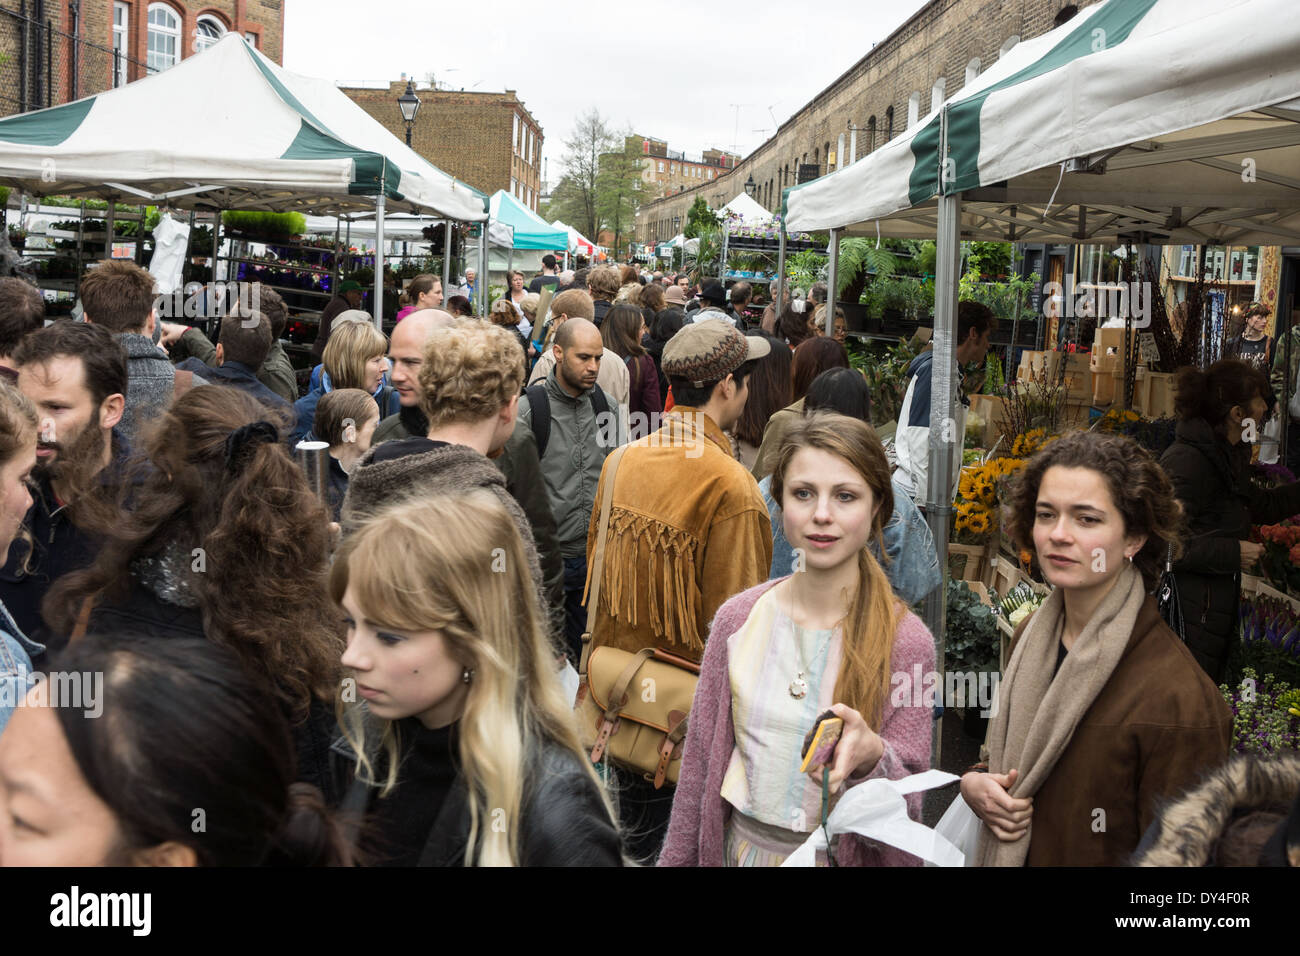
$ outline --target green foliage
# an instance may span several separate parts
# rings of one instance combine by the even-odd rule
[[[1239,753],[1269,755],[1300,749],[1300,718],[1290,712],[1288,707],[1293,697],[1293,689],[1269,672],[1260,680],[1254,668],[1246,666],[1242,673],[1241,681],[1233,686],[1222,684],[1219,689],[1233,712],[1233,750]]]
[[[815,282],[824,280],[828,258],[824,255],[812,250],[800,250],[787,257],[786,266],[787,278],[792,288],[801,288],[806,294]]]
[[[851,337],[847,346],[851,365],[862,372],[868,384],[872,401],[871,417],[873,425],[879,426],[896,420],[906,391],[906,371],[920,349],[902,338],[896,344],[884,345],[878,342],[865,343]]]
[[[964,581],[953,580],[948,583],[946,620],[945,669],[972,672],[993,672],[999,669],[1000,638],[993,609],[979,598]]]
[[[641,178],[642,138],[633,136],[625,138],[623,149],[604,153],[599,160],[596,181],[596,208],[602,224],[614,234],[613,250],[616,255],[620,254],[624,239],[632,235],[640,192]]]
[[[915,321],[932,311],[934,304],[934,281],[908,276],[880,276],[871,281],[861,299],[871,315],[880,317],[886,310],[900,312]]]
[[[990,350],[986,358],[986,371],[984,383],[984,394],[1000,394],[999,390],[1005,386],[1005,379],[1001,362],[994,351]]]
[[[703,196],[697,196],[687,214],[687,222],[682,234],[687,238],[695,238],[707,231],[716,231],[722,220],[708,205]]]
[[[994,242],[970,242],[967,258],[968,269],[990,279],[1007,275],[1010,271],[1012,256],[1012,248],[1010,243]]]
[[[306,221],[303,215],[295,212],[281,213],[258,211],[231,210],[223,213],[222,222],[225,227],[250,235],[285,239],[300,235],[306,230]]]
[[[840,240],[837,278],[836,301],[858,302],[870,274],[874,273],[877,277],[892,274],[897,268],[897,258],[886,248],[877,248],[874,240],[857,237]]]
[[[1028,318],[1027,305],[1031,291],[1040,278],[1036,272],[1027,278],[1012,276],[1005,280],[990,282],[981,281],[980,275],[975,269],[971,269],[959,279],[959,300],[980,302],[988,306],[1004,325],[1011,323],[1017,314],[1018,307],[1021,320]]]
[[[711,229],[704,229],[695,237],[698,243],[698,248],[694,254],[687,254],[687,267],[693,282],[699,282],[706,278],[719,276],[722,256],[722,235],[721,228],[716,226]]]
[[[0,186],[0,208],[3,208],[7,204],[10,194],[10,188]]]

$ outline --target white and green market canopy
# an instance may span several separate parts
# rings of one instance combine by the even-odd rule
[[[786,191],[786,227],[801,231],[841,228],[850,233],[934,238],[938,224],[935,197],[961,195],[959,238],[1016,241],[1109,242],[1142,234],[1149,243],[1300,244],[1300,21],[1290,0],[1110,0],[1087,8],[1051,33],[1021,43],[912,128],[850,166]]]
[[[285,71],[234,33],[206,50],[163,72],[73,103],[0,119],[0,183],[37,195],[77,195],[171,206],[308,212],[335,215],[374,209],[382,192],[389,210],[467,221],[487,219],[487,197],[429,164],[329,82]]]
[[[569,234],[564,230],[548,223],[512,195],[504,190],[499,190],[490,197],[491,219],[505,222],[514,228],[512,248],[518,250],[564,251],[568,248]]]

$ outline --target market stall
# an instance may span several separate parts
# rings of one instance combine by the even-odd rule
[[[488,218],[485,196],[442,172],[407,147],[330,82],[293,74],[271,61],[240,36],[233,34],[166,71],[73,103],[0,119],[0,183],[37,195],[89,196],[182,209],[294,211],[337,214],[375,212],[380,239],[388,209],[472,222]],[[382,263],[376,262],[374,313],[382,313]],[[178,134],[177,117],[193,117]]]
[[[1021,43],[912,129],[851,166],[785,193],[786,228],[831,230],[832,283],[839,237],[845,233],[938,239],[929,519],[940,553],[946,553],[953,507],[945,498],[955,462],[941,440],[942,422],[951,416],[956,384],[951,375],[960,240],[1112,242],[1143,246],[1177,243],[1300,242],[1300,33],[1277,28],[1292,16],[1282,0],[1251,0],[1228,4],[1203,0],[1106,0],[1042,37]],[[943,594],[927,600],[927,621],[941,642],[944,631]],[[1131,369],[1137,345],[1122,328],[1120,344]],[[1082,374],[1076,357],[1073,371],[1061,357],[1056,369]]]

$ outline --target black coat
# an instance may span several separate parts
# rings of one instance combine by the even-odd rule
[[[1257,489],[1248,478],[1249,445],[1231,446],[1203,420],[1178,421],[1175,441],[1161,457],[1161,464],[1173,482],[1175,493],[1185,510],[1187,528],[1183,555],[1174,565],[1187,646],[1212,679],[1223,680],[1231,640],[1237,624],[1241,566],[1240,541],[1249,539],[1252,524],[1272,524],[1300,512],[1300,482],[1270,490]]]
[[[519,845],[520,863],[524,866],[623,866],[619,830],[608,814],[596,786],[575,755],[560,746],[548,741],[535,756],[525,782],[521,812]],[[464,775],[458,774],[427,835],[414,836],[423,840],[418,866],[445,867],[464,865],[469,838],[470,820],[468,788]],[[341,781],[349,781],[343,808],[349,812],[366,811],[378,791],[355,778],[355,755],[347,741],[340,737],[333,746]],[[479,820],[480,828],[493,825],[491,820]],[[383,769],[375,771],[378,779],[383,779]]]

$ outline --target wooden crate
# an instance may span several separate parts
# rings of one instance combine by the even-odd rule
[[[1044,362],[1044,356],[1048,353],[1040,351],[1026,350],[1021,353],[1021,361],[1017,372],[1016,381],[1025,383],[1041,381],[1045,371]]]
[[[1121,367],[1120,361],[1121,357],[1117,354],[1105,354],[1095,351],[1091,354],[1089,365],[1091,371],[1095,374],[1100,373],[1104,373],[1108,374],[1116,369]]]
[[[1139,366],[1135,374],[1135,382],[1133,400],[1133,408],[1148,419],[1174,416],[1174,377],[1172,373],[1156,373]]]
[[[1113,404],[1117,399],[1117,394],[1122,385],[1122,378],[1118,378],[1110,371],[1092,373],[1092,403],[1094,407],[1105,408]]]
[[[1097,328],[1094,333],[1093,352],[1108,356],[1110,349],[1115,349],[1117,353],[1123,352],[1125,328]],[[1137,330],[1133,330],[1133,336],[1137,335]],[[1118,359],[1121,355],[1117,354],[1113,357]]]

